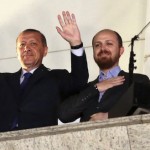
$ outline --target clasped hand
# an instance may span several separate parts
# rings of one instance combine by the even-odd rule
[[[113,86],[117,86],[123,84],[125,80],[124,76],[118,76],[116,77],[104,80],[96,84],[97,88],[99,91],[99,92],[103,92],[109,89],[110,88],[115,87]],[[94,113],[96,114],[91,115],[90,120],[91,121],[103,120],[108,119],[108,112],[97,112],[99,113]]]
[[[117,86],[123,84],[125,80],[124,76],[118,76],[116,77],[104,80],[96,84],[97,88],[99,91],[99,92],[103,92],[109,89],[110,88],[115,87],[113,86]]]

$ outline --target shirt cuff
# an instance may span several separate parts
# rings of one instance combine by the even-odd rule
[[[75,55],[79,57],[79,56],[83,56],[84,48],[82,47],[78,49],[71,49],[71,52]]]

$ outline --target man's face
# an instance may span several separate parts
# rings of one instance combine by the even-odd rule
[[[47,49],[48,49],[47,47],[43,45],[41,38],[41,35],[39,33],[33,32],[26,32],[28,33],[23,33],[20,35],[19,36],[17,42],[17,52],[18,58],[20,62],[22,67],[25,69],[30,70],[35,68],[39,66],[42,62],[43,57],[47,54]]]
[[[111,69],[113,67],[117,65],[118,65],[119,59],[124,50],[124,48],[119,46],[118,40],[116,35],[113,31],[105,30],[100,32],[95,36],[93,43],[94,57],[95,62],[98,64],[98,65],[100,69],[105,70]]]

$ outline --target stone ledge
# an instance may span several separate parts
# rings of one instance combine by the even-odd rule
[[[31,129],[16,131],[8,132],[4,132],[0,133],[0,150],[9,150],[7,146],[12,146],[15,150],[19,150],[20,148],[24,150],[23,147],[32,147],[31,150],[36,148],[37,146],[41,148],[41,147],[45,150],[44,144],[45,145],[46,144],[50,150],[52,148],[51,144],[53,145],[53,149],[57,148],[59,149],[63,144],[63,147],[67,148],[72,149],[72,147],[76,148],[80,141],[82,145],[84,145],[86,148],[91,150],[90,144],[83,143],[82,139],[89,141],[89,143],[90,143],[89,139],[93,141],[93,145],[96,144],[96,145],[94,147],[97,148],[97,143],[98,141],[95,139],[99,139],[99,144],[98,145],[104,149],[101,150],[104,150],[106,145],[105,141],[112,144],[106,144],[109,145],[114,145],[109,149],[113,149],[115,147],[115,143],[113,142],[119,142],[120,144],[121,150],[124,148],[131,150],[133,149],[137,150],[143,146],[144,146],[144,150],[147,146],[149,150],[150,148],[150,141],[149,143],[150,135],[150,114],[146,114],[148,115],[141,115],[126,117],[110,119],[103,121],[89,122],[69,124],[63,124],[63,125],[47,127]],[[106,139],[111,139],[112,138],[113,139],[109,141]],[[124,144],[128,144],[125,147]],[[1,149],[1,146],[3,146],[3,149]],[[32,143],[33,146],[29,145]],[[101,137],[102,132],[103,136]],[[54,142],[54,139],[57,140]],[[75,144],[74,146],[71,144]]]

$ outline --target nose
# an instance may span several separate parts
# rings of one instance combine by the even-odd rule
[[[26,45],[24,49],[25,53],[26,52],[30,51],[30,46],[28,45]]]
[[[102,44],[101,46],[101,50],[105,50],[106,48],[105,44]]]

